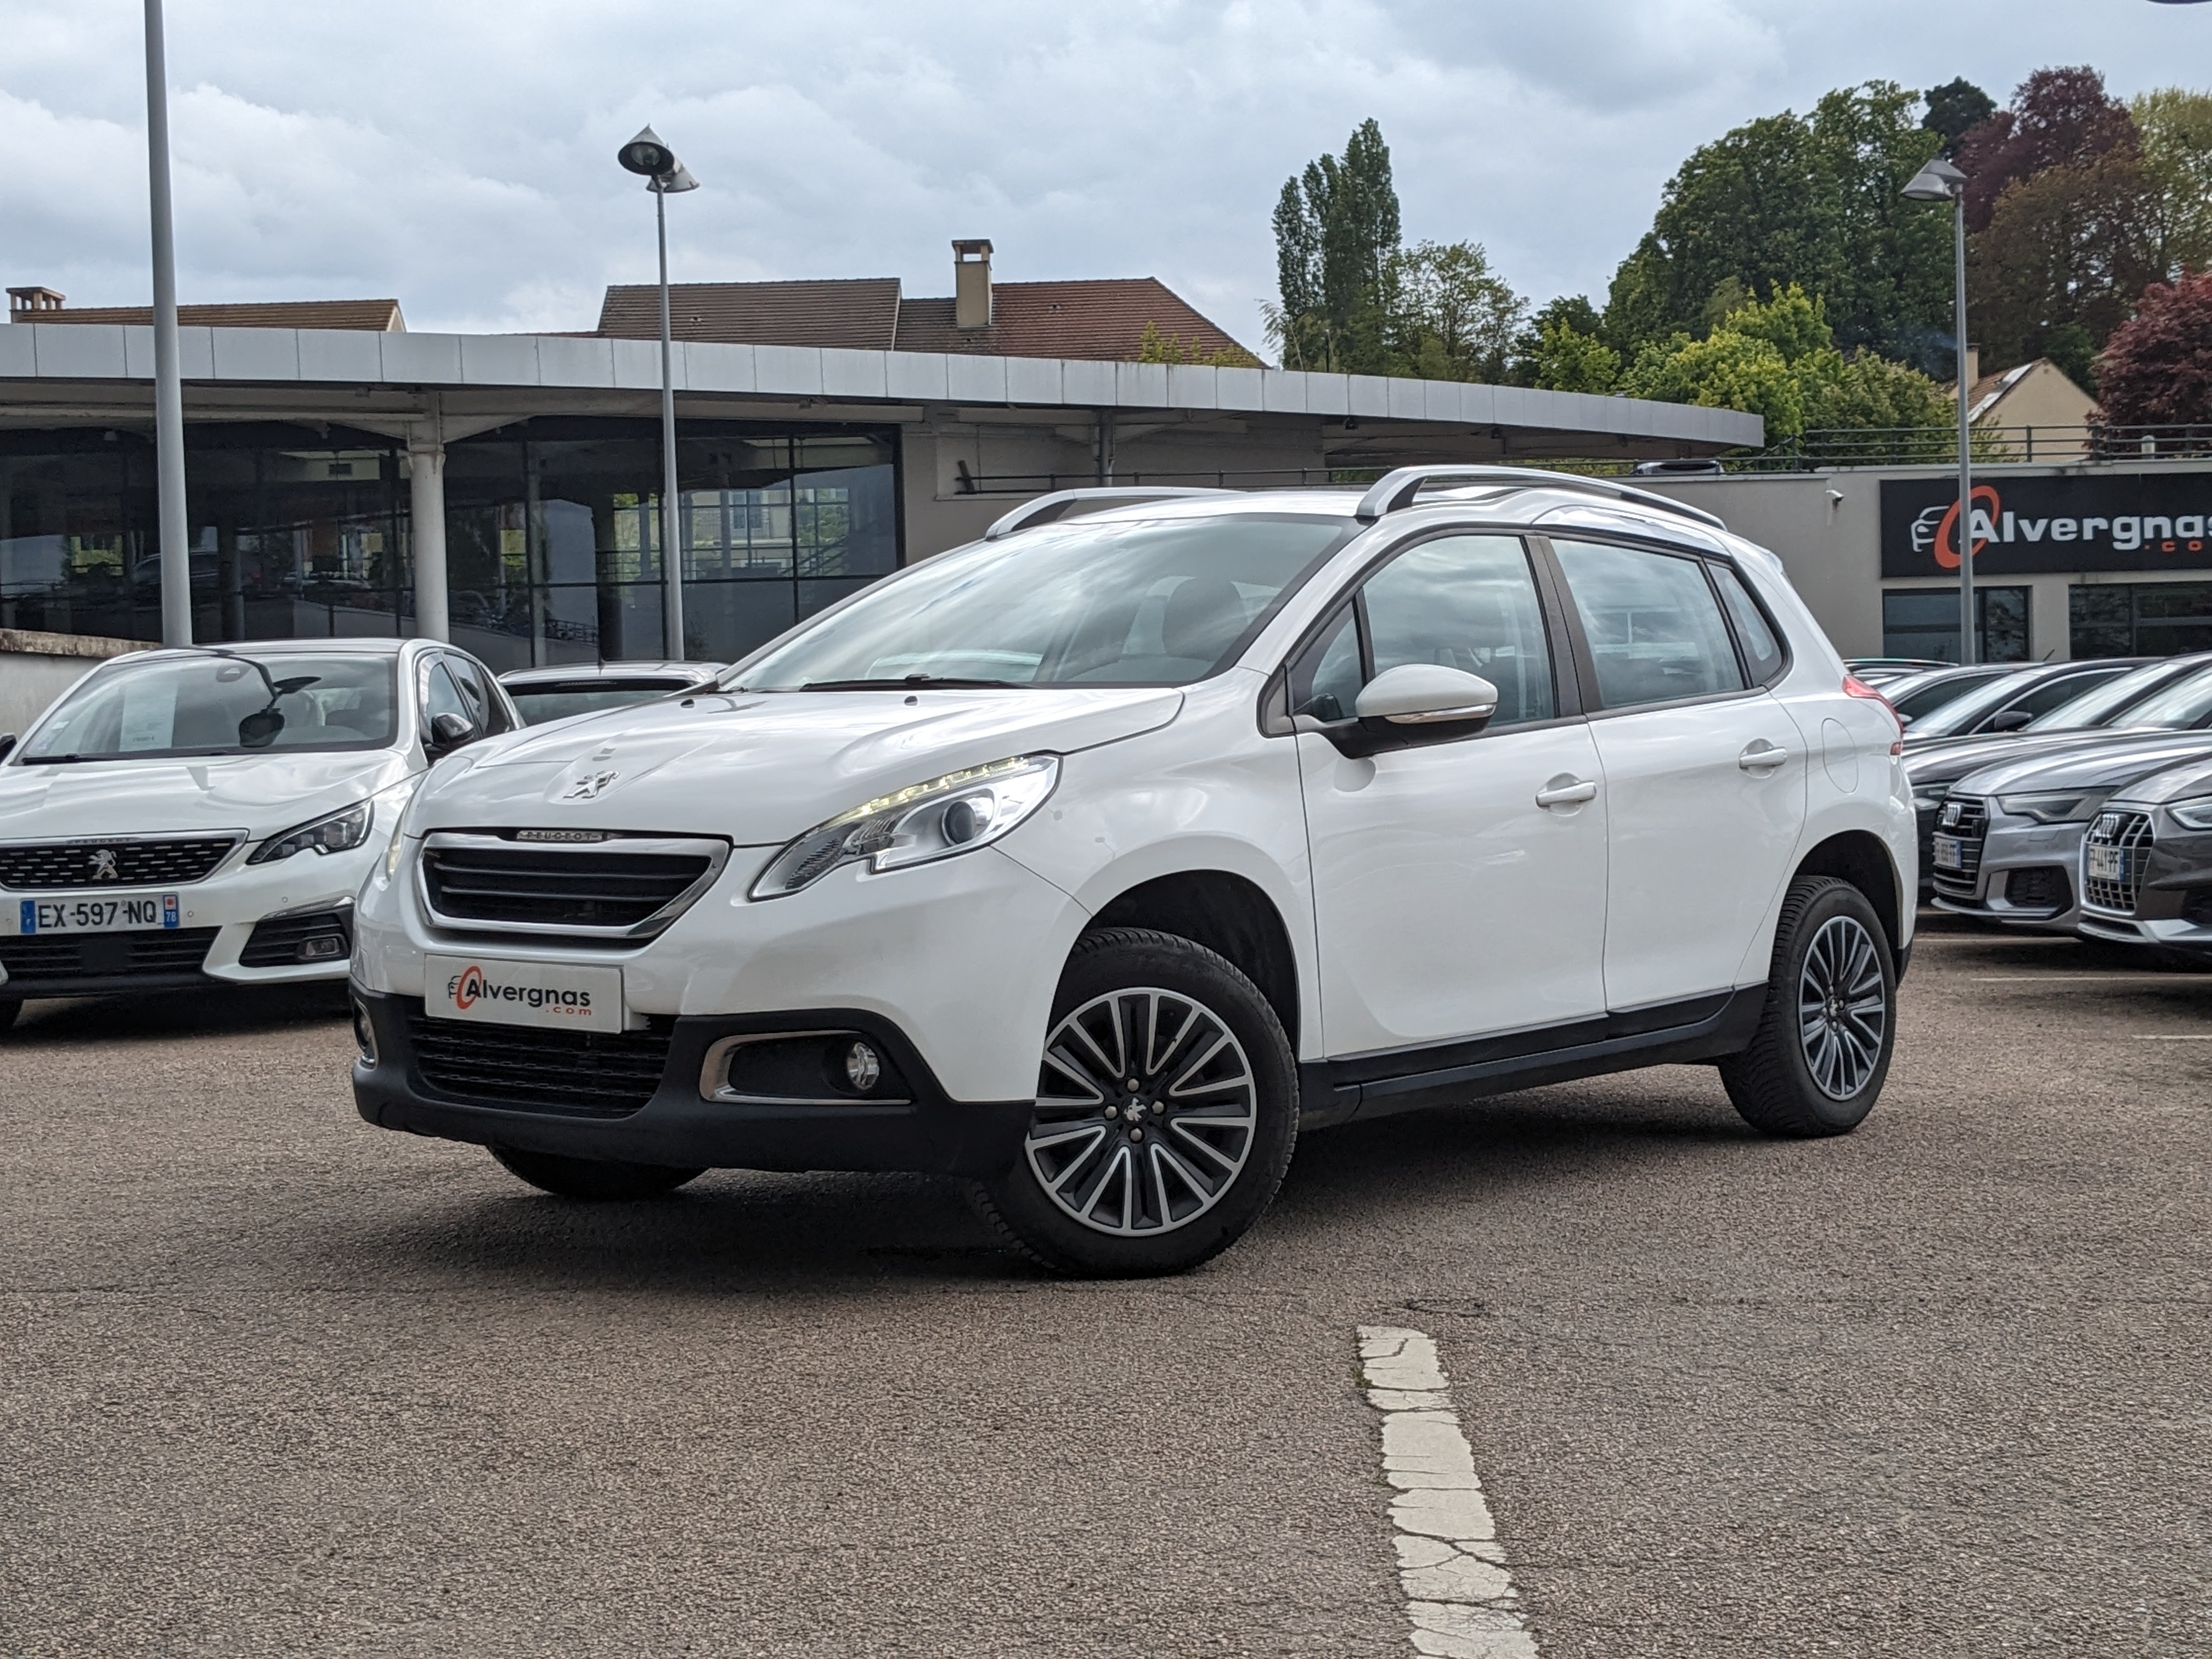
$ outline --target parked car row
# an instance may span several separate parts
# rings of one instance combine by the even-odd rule
[[[2084,934],[2212,960],[2212,864],[2206,844],[2212,821],[2212,653],[2170,659],[2008,667],[1953,690],[1949,700],[1923,698],[1920,716],[1906,727],[1905,761],[1921,843],[1922,897],[1944,910],[2002,926]],[[1941,673],[1917,677],[1923,695],[1942,689]],[[1911,695],[1913,681],[1891,682]]]

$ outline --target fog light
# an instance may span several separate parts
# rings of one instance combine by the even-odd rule
[[[299,961],[308,962],[331,960],[348,954],[346,942],[340,935],[320,935],[304,939],[298,947],[296,953]]]
[[[374,1026],[364,1004],[357,998],[352,998],[350,1003],[353,1025],[362,1062],[372,1067],[379,1062]]]
[[[875,1050],[865,1042],[854,1042],[848,1049],[845,1058],[845,1071],[849,1082],[857,1091],[864,1094],[872,1091],[882,1077],[882,1064]]]

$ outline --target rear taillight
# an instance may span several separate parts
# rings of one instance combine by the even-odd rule
[[[1893,757],[1901,755],[1904,725],[1894,707],[1884,695],[1873,686],[1847,673],[1842,683],[1842,690],[1848,696],[1874,702],[1881,705],[1897,725],[1897,737],[1893,740],[1889,752]]]

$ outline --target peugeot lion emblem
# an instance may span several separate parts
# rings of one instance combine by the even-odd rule
[[[584,800],[595,799],[620,776],[617,771],[609,770],[585,775],[574,781],[562,799],[568,800]]]
[[[112,848],[103,847],[93,849],[90,854],[90,876],[93,880],[119,880],[119,869],[116,852]]]

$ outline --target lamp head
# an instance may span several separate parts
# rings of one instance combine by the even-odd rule
[[[678,169],[681,165],[673,153],[648,125],[617,151],[620,166],[633,173],[655,179]]]
[[[1939,156],[1930,160],[1903,188],[1901,194],[1907,199],[1926,202],[1950,202],[1960,194],[1966,181],[1966,174]]]
[[[672,170],[655,176],[648,181],[648,191],[665,194],[687,191],[699,188],[698,181],[682,163],[676,162]]]

